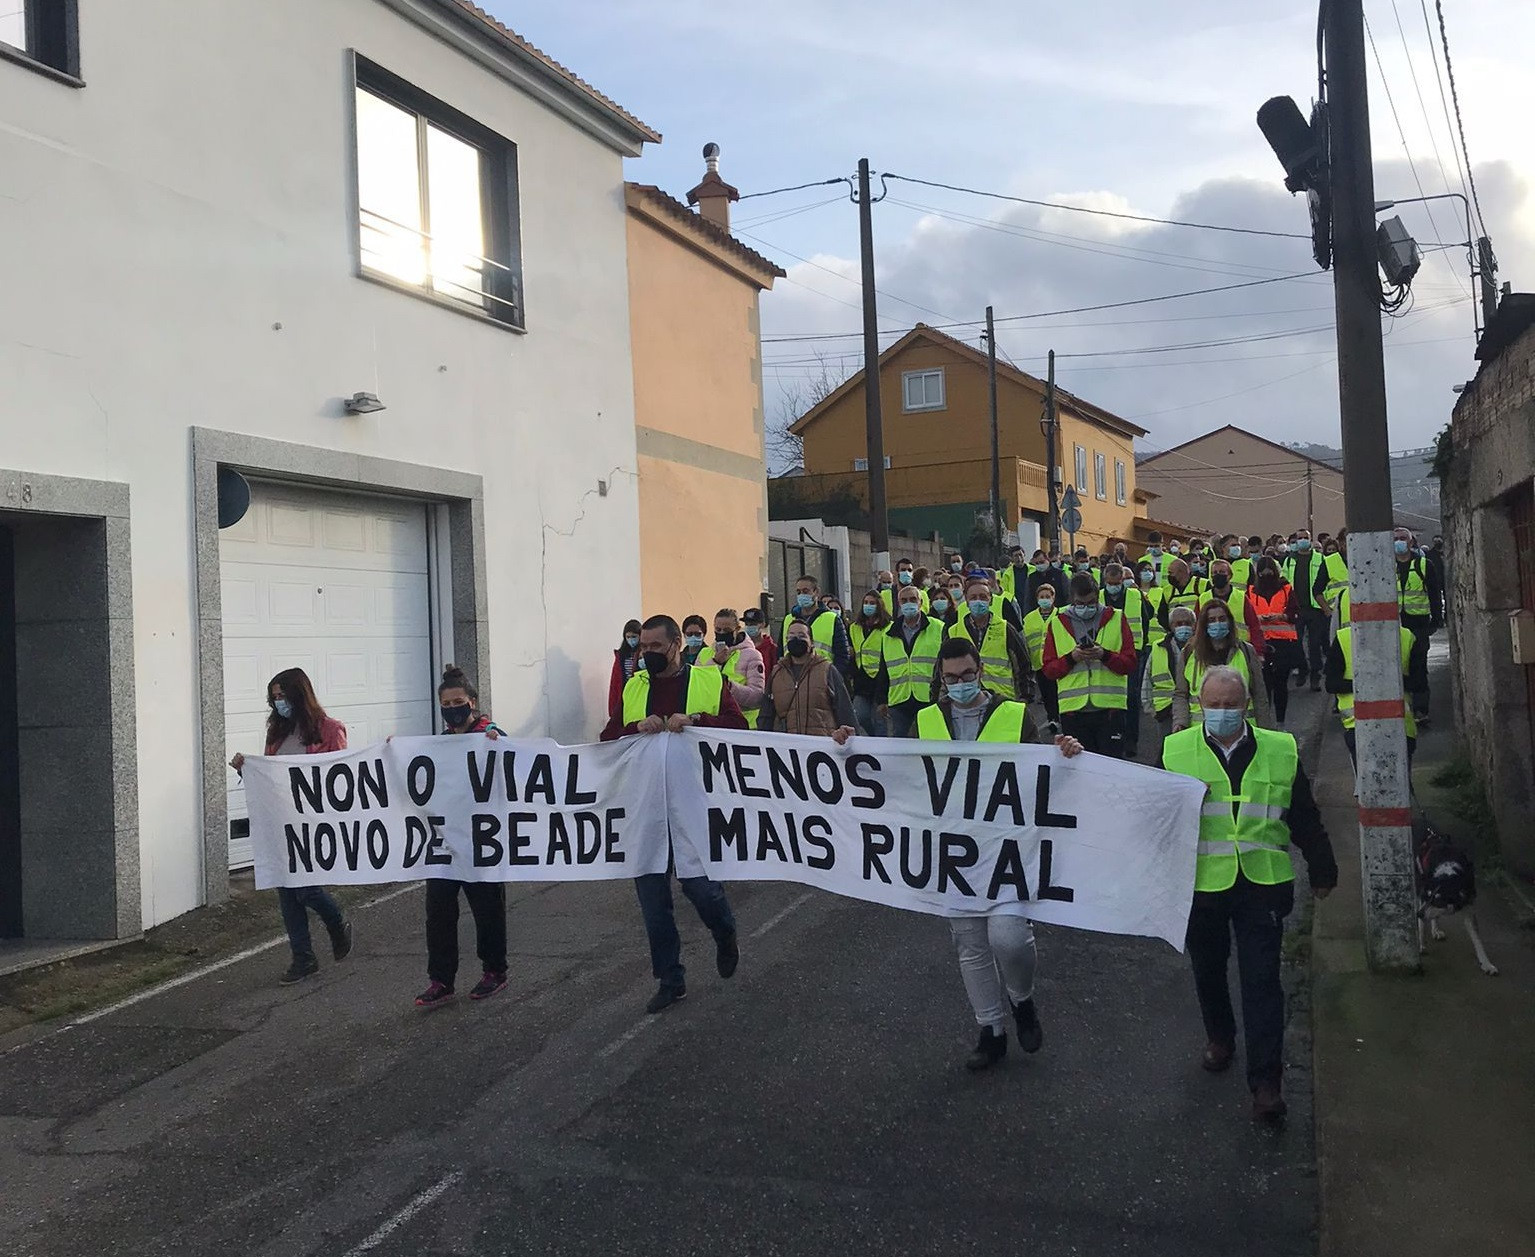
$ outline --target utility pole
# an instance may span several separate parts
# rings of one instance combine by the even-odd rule
[[[1055,352],[1052,348],[1048,354],[1048,366],[1045,402],[1045,415],[1047,467],[1047,496],[1049,519],[1047,525],[1048,548],[1058,551],[1060,543],[1059,528],[1059,509],[1055,473],[1057,462],[1057,419],[1055,397]]]
[[[1000,466],[997,367],[993,307],[989,305],[986,309],[986,334],[988,354],[989,414],[991,450],[991,475],[990,500],[993,523],[993,538],[995,547],[994,564],[1000,567],[1002,560],[1004,534],[1000,480]]]
[[[1306,466],[1306,497],[1307,531],[1314,536],[1315,529],[1314,520],[1313,465],[1308,462]]]
[[[1362,0],[1325,0],[1326,77],[1331,137],[1335,297],[1340,405],[1346,498],[1347,554],[1350,570],[1361,868],[1368,961],[1376,972],[1412,972],[1420,968],[1409,785],[1406,751],[1387,419]]]
[[[1497,264],[1490,240],[1486,235],[1477,239],[1476,244],[1482,312],[1482,327],[1484,331],[1490,325],[1496,314],[1498,306]]]
[[[864,384],[866,419],[867,463],[872,560],[875,572],[889,567],[889,535],[884,466],[878,331],[872,229],[872,209],[869,160],[865,158],[858,163],[858,192],[864,345]]]

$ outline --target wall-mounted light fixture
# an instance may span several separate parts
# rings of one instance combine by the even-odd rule
[[[374,413],[385,410],[386,406],[375,394],[366,392],[359,392],[345,399],[343,403],[345,411],[349,414],[357,415]]]

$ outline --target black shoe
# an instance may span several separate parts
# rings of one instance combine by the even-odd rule
[[[1023,1052],[1031,1054],[1038,1052],[1042,1046],[1043,1038],[1042,1029],[1037,1016],[1033,997],[1013,1006],[1016,1025],[1018,1045]]]
[[[686,998],[686,987],[661,984],[645,1008],[646,1014],[657,1014]]]
[[[1006,1032],[998,1033],[988,1026],[982,1030],[976,1046],[965,1062],[965,1068],[972,1072],[979,1072],[987,1069],[1001,1061],[1006,1056],[1007,1044]]]
[[[319,972],[320,967],[316,957],[310,955],[304,958],[295,957],[287,970],[280,979],[280,984],[285,985],[295,984]]]
[[[1320,692],[1322,688],[1321,680],[1313,678],[1310,687],[1312,692]]]
[[[353,928],[350,921],[344,921],[338,929],[331,933],[331,938],[334,960],[338,962],[345,959],[349,955],[353,945]]]
[[[736,931],[731,931],[728,935],[717,940],[717,969],[720,976],[727,979],[731,977],[737,969],[739,960],[739,949]]]

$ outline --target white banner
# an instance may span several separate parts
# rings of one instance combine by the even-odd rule
[[[1067,761],[1055,747],[854,738],[843,748],[825,738],[694,729],[577,747],[476,735],[398,739],[360,751],[245,760],[257,887],[393,882],[434,876],[477,881],[603,880],[663,872],[673,851],[679,876],[790,881],[889,906],[941,915],[1009,911],[1047,922],[1111,933],[1162,938],[1181,950],[1193,888],[1202,782],[1088,753]]]
[[[825,738],[693,729],[668,740],[668,806],[679,874],[703,867],[718,880],[785,880],[810,885],[850,897],[940,915],[1013,911],[1037,920],[1110,933],[1162,938],[1182,951],[1193,888],[1203,783],[1185,777],[1087,753],[1068,761],[1054,746],[853,738],[842,748]]]
[[[481,733],[454,736],[402,737],[364,749],[304,756],[246,757],[244,768],[257,887],[381,883],[442,876],[469,881],[602,880],[665,871],[667,852],[663,738],[637,736],[614,743],[566,747],[548,740],[491,740]]]

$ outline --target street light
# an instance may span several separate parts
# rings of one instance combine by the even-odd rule
[[[1448,192],[1412,198],[1376,201],[1373,206],[1377,214],[1396,206],[1450,198],[1462,200],[1465,219],[1466,239],[1461,242],[1443,242],[1467,249],[1472,285],[1481,284],[1481,302],[1473,301],[1474,329],[1479,340],[1486,321],[1491,319],[1496,310],[1496,260],[1488,237],[1473,238],[1472,233],[1470,201],[1463,193]]]

